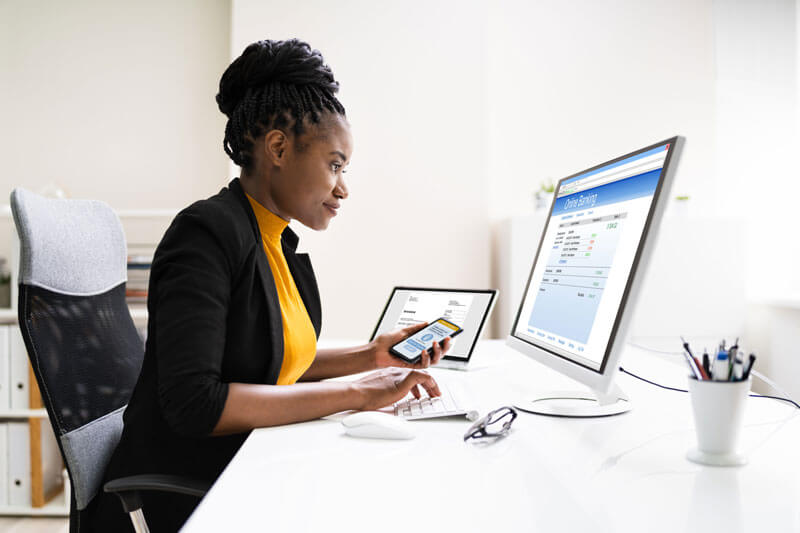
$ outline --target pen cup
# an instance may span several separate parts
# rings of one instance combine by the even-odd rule
[[[700,380],[689,377],[689,387],[698,445],[687,453],[687,458],[695,463],[718,466],[737,466],[747,463],[746,457],[739,452],[738,443],[741,430],[744,412],[751,385],[751,379],[736,382],[724,381]]]

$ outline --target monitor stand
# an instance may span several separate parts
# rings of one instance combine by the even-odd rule
[[[530,398],[514,403],[515,407],[523,411],[531,413],[550,416],[576,418],[589,418],[610,416],[625,413],[631,409],[631,403],[625,394],[615,385],[609,393],[601,394],[591,390],[581,391],[552,391],[537,397]]]

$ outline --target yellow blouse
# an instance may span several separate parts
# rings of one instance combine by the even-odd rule
[[[295,383],[312,364],[316,351],[316,337],[314,328],[290,271],[281,247],[281,234],[288,225],[286,221],[274,214],[247,195],[256,217],[262,237],[262,241],[275,282],[282,316],[284,347],[283,361],[277,384],[286,385]]]

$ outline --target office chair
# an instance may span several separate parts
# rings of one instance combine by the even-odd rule
[[[20,240],[20,257],[18,315],[20,328],[38,384],[70,478],[70,533],[84,532],[81,522],[86,520],[85,509],[99,490],[108,463],[122,433],[124,411],[140,372],[144,350],[125,301],[125,287],[127,276],[127,250],[121,223],[109,205],[97,201],[48,199],[17,187],[11,194],[11,209]],[[211,484],[175,476],[157,475],[139,475],[114,480],[106,484],[105,491],[118,494],[137,531],[149,531],[142,512],[141,491],[154,490],[187,494],[201,498]]]

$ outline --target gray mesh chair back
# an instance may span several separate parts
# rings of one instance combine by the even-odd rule
[[[138,378],[144,351],[143,344],[135,328],[125,301],[127,267],[125,238],[119,219],[108,205],[99,201],[48,199],[19,188],[11,193],[12,213],[20,239],[19,306],[19,323],[33,369],[71,480],[71,531],[79,531],[80,513],[99,491],[107,464],[120,438],[123,426],[122,415]]]

